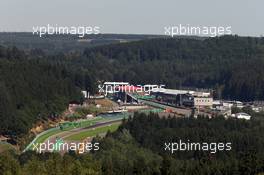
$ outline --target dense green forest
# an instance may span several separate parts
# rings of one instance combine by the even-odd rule
[[[56,175],[63,174],[92,174],[90,175],[99,174],[112,175],[123,174],[137,174],[146,175],[159,174],[166,175],[183,174],[188,175],[205,174],[228,175],[232,174],[249,175],[260,174],[264,172],[264,152],[263,148],[264,140],[264,122],[253,115],[253,120],[249,121],[230,119],[226,119],[219,117],[212,119],[201,117],[197,119],[193,118],[160,118],[154,114],[147,115],[143,114],[135,114],[134,117],[123,121],[123,123],[117,131],[113,133],[108,133],[105,138],[95,138],[92,142],[100,142],[100,147],[99,151],[80,155],[71,152],[62,156],[58,154],[54,153],[37,154],[32,152],[27,152],[18,156],[11,153],[3,153],[0,157],[0,174],[8,173],[13,175],[28,174],[41,175],[52,174]],[[182,152],[178,151],[173,154],[163,150],[164,142],[176,142],[180,139],[188,139],[192,142],[232,142],[232,150],[213,153],[206,151],[186,151]]]
[[[264,85],[264,38],[256,38],[232,36],[224,36],[215,38],[203,39],[156,39],[130,43],[102,46],[88,49],[83,53],[87,58],[80,59],[83,65],[88,66],[95,65],[99,65],[100,71],[96,71],[99,78],[107,80],[126,81],[134,83],[162,83],[171,88],[184,88],[188,87],[203,88],[211,88],[215,90],[215,96],[221,98],[242,100],[245,101],[264,99],[264,93],[263,89]]]
[[[214,91],[215,98],[233,99],[245,101],[260,100],[264,100],[264,38],[258,38],[231,36],[227,36],[211,38],[167,38],[145,39],[151,37],[141,36],[121,36],[131,40],[139,38],[144,40],[119,44],[111,44],[95,47],[89,47],[83,52],[81,51],[85,45],[80,46],[74,46],[76,52],[66,52],[58,54],[52,54],[46,51],[46,47],[50,45],[48,41],[36,46],[32,45],[28,48],[24,50],[20,50],[15,47],[0,46],[0,61],[1,71],[0,80],[1,107],[1,112],[0,116],[3,120],[0,125],[1,134],[16,135],[16,133],[26,133],[27,131],[38,118],[42,119],[54,114],[57,114],[65,108],[67,103],[72,100],[80,100],[79,90],[85,89],[93,93],[98,92],[97,85],[97,81],[127,81],[134,84],[164,84],[169,88],[212,88]],[[55,36],[51,40],[56,40],[62,48],[66,36]],[[3,44],[10,41],[6,39],[10,34],[5,35],[1,34]],[[11,42],[15,45],[22,42],[20,38],[27,34],[25,34]],[[105,39],[115,39],[115,36],[110,35]],[[67,39],[75,41],[73,36]],[[104,36],[97,36],[97,40]]]
[[[142,113],[136,115],[123,123],[118,132],[111,134],[101,142],[101,151],[94,154],[96,158],[103,161],[102,169],[105,174],[108,174],[109,168],[113,174],[205,174],[256,174],[264,172],[264,132],[263,113],[261,119],[254,115],[253,121],[247,121],[232,119],[227,120],[221,117],[210,119],[203,117],[197,119],[193,118],[161,118],[154,114],[146,115]],[[165,151],[164,142],[179,142],[180,139],[186,142],[202,142],[217,143],[221,142],[225,143],[232,142],[232,149],[229,151],[221,151],[214,153],[207,151],[177,151],[173,153]],[[140,151],[145,149],[144,153]]]
[[[82,52],[85,48],[92,47],[109,44],[116,44],[122,42],[126,42],[137,41],[150,38],[158,38],[163,36],[151,35],[136,35],[108,34],[104,34],[86,35],[82,38],[79,38],[78,35],[72,35],[68,34],[60,35],[45,35],[42,37],[36,34],[34,35],[30,32],[0,32],[0,45],[4,45],[10,47],[16,46],[18,48],[22,50],[31,51],[39,51],[44,52],[49,55],[61,53],[67,53],[79,51]]]
[[[103,81],[127,81],[136,84],[142,84],[146,83],[157,84],[164,84],[169,88],[210,88],[214,90],[214,94],[216,98],[221,98],[248,101],[264,99],[264,93],[263,89],[264,85],[264,38],[243,37],[235,36],[226,36],[211,38],[161,38],[151,39],[151,36],[125,36],[105,35],[106,39],[114,40],[117,38],[125,38],[131,41],[138,39],[139,41],[118,44],[103,42],[101,46],[91,47],[87,44],[82,44],[82,46],[74,45],[72,52],[66,52],[70,50],[63,43],[68,40],[74,43],[74,36],[65,39],[65,36],[48,36],[51,38],[44,38],[48,41],[41,44],[37,44],[36,48],[32,45],[26,49],[26,55],[36,58],[43,59],[52,64],[59,64],[64,66],[68,70],[74,71],[78,74],[85,74],[91,81],[86,86],[90,91],[94,91],[95,84],[98,80]],[[4,43],[22,45],[20,39],[22,34],[17,40],[10,42],[3,33],[2,35]],[[56,50],[62,51],[57,54],[52,54],[47,47],[57,47]],[[104,35],[94,36],[91,39],[103,39]],[[58,42],[57,46],[50,44],[49,40]],[[33,36],[32,41],[36,40]],[[62,49],[65,46],[66,51]],[[40,42],[39,40],[34,42]]]
[[[257,100],[264,100],[264,38],[255,38],[232,36],[224,36],[213,38],[176,38],[148,39],[134,42],[118,44],[112,44],[84,49],[84,45],[80,46],[76,45],[74,52],[64,52],[58,48],[63,53],[49,52],[49,43],[41,43],[36,49],[33,45],[20,50],[15,47],[0,46],[0,135],[7,135],[14,139],[28,133],[31,127],[38,121],[56,118],[65,109],[70,101],[82,102],[81,89],[85,89],[93,93],[98,92],[96,86],[98,81],[127,81],[134,84],[144,83],[159,84],[165,84],[169,88],[214,88],[214,95],[218,98],[233,99],[246,101]],[[39,154],[28,152],[18,155],[11,153],[3,153],[0,157],[0,175],[5,174],[108,174],[239,174],[256,174],[264,172],[263,148],[264,142],[264,132],[263,114],[258,114],[248,112],[254,117],[250,121],[227,119],[219,117],[212,119],[204,118],[186,118],[178,119],[174,118],[162,119],[153,114],[147,116],[143,114],[136,114],[134,118],[123,122],[118,131],[112,134],[108,133],[106,138],[97,138],[93,139],[100,142],[100,151],[82,155],[71,153],[62,156],[58,154]],[[232,150],[214,153],[197,151],[179,152],[171,153],[164,151],[164,142],[175,142],[180,139],[196,142],[232,142]],[[59,47],[63,47],[59,40]]]
[[[14,48],[8,48],[0,47],[0,122],[0,135],[2,134],[10,136],[15,138],[17,135],[26,134],[35,122],[58,116],[61,112],[65,110],[70,101],[77,101],[81,102],[82,96],[79,89],[75,84],[70,72],[60,65],[53,65],[43,60],[32,59],[25,54],[25,53]]]

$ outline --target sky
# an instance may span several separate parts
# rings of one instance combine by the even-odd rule
[[[236,34],[246,36],[259,36],[264,35],[264,0],[40,0],[0,0],[0,31],[17,31],[15,32],[27,31],[32,32],[33,26],[46,26],[47,24],[61,26],[99,26],[101,33],[143,34],[164,34],[164,26],[177,26],[180,24],[194,26],[221,26],[225,27],[232,26],[232,34]]]

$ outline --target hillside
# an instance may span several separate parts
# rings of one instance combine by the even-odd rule
[[[57,117],[63,110],[65,110],[69,102],[73,100],[80,101],[82,97],[79,88],[75,86],[74,81],[69,75],[71,74],[63,66],[57,65],[52,65],[47,62],[40,60],[31,59],[25,56],[25,54],[15,48],[7,48],[1,47],[0,50],[0,121],[0,135],[4,134],[5,135],[16,138],[16,136],[26,134],[35,122],[49,118]]]
[[[100,70],[94,73],[98,78],[103,80],[126,81],[134,83],[153,83],[164,84],[168,87],[173,88],[182,88],[186,87],[203,88],[211,88],[215,90],[215,97],[229,99],[233,99],[245,101],[256,100],[264,100],[264,93],[263,89],[264,85],[264,38],[255,38],[232,36],[219,37],[204,39],[157,39],[147,40],[123,44],[116,44],[86,49],[84,53],[85,57],[73,61],[74,64],[78,62],[78,66],[88,67],[92,66]]]

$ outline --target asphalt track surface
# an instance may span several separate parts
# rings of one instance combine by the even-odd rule
[[[104,122],[100,122],[91,126],[86,127],[82,128],[78,128],[68,131],[63,131],[57,134],[55,134],[45,140],[44,143],[46,145],[50,144],[54,144],[56,143],[56,139],[60,138],[63,139],[64,143],[66,142],[69,143],[79,143],[83,141],[74,141],[64,140],[64,138],[69,137],[69,136],[77,134],[81,132],[89,131],[89,130],[104,126],[106,126],[117,123],[121,122],[124,119],[119,119],[117,120],[110,121]],[[42,152],[47,152],[49,151],[48,148],[47,149]],[[66,150],[65,150],[61,152],[66,152]]]

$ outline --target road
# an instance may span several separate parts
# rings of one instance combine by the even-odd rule
[[[118,120],[104,122],[100,122],[94,125],[87,127],[82,128],[78,128],[71,130],[67,131],[63,131],[57,134],[55,134],[45,140],[43,144],[45,145],[46,149],[43,150],[43,152],[49,152],[47,145],[50,144],[56,144],[56,140],[59,138],[63,140],[63,143],[68,143],[70,145],[71,143],[75,143],[77,144],[83,141],[73,141],[65,140],[63,139],[72,135],[77,134],[81,132],[89,131],[89,130],[100,127],[110,125],[116,123],[118,123],[122,121],[122,119],[118,119]],[[69,150],[61,150],[60,153],[64,153],[68,151]],[[44,146],[43,147],[44,149]]]

